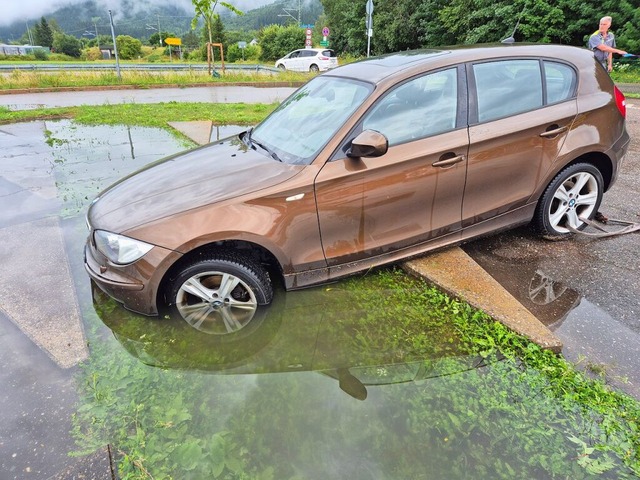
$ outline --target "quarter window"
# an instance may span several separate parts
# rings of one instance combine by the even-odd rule
[[[381,132],[387,137],[390,146],[395,145],[441,133],[454,129],[456,125],[456,116],[458,101],[457,76],[457,70],[453,68],[423,76],[407,82],[396,88],[384,97],[365,118],[363,124],[363,129],[371,129]]]
[[[576,84],[576,74],[574,70],[567,65],[555,62],[548,61],[544,61],[544,68],[547,93],[547,104],[556,103],[573,97]]]
[[[528,111],[542,107],[543,101],[542,77],[540,67],[540,63],[536,60],[507,60],[472,65],[476,84],[478,118],[480,122],[488,121]]]

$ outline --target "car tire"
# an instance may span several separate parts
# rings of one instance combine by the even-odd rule
[[[596,215],[602,199],[604,188],[604,184],[601,172],[592,164],[578,163],[569,166],[557,174],[545,190],[538,204],[534,218],[534,225],[539,234],[550,240],[558,240],[569,237],[572,232],[567,226],[577,230],[582,230],[588,225],[579,218],[591,219]]]
[[[280,64],[276,67],[279,69],[284,71],[285,69],[286,71],[286,68],[284,64]]]
[[[269,304],[273,297],[273,288],[268,274],[256,261],[233,253],[221,253],[196,260],[183,267],[170,283],[167,292],[167,302],[171,309],[193,327],[206,333],[221,335],[234,333],[248,325],[256,315],[259,305]]]
[[[318,72],[319,70],[319,69],[318,65],[314,64],[312,64],[311,66],[310,64],[309,71],[312,72]]]

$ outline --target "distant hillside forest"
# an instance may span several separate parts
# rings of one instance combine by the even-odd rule
[[[191,31],[191,20],[194,16],[194,10],[188,11],[172,6],[168,2],[151,11],[143,12],[135,8],[123,8],[124,11],[133,13],[113,12],[116,35],[128,35],[146,42],[159,28],[164,32],[172,32],[179,36],[186,34]],[[88,0],[83,3],[58,9],[53,14],[44,16],[48,22],[65,33],[80,38],[92,39],[97,31],[97,35],[111,35],[108,11],[104,5],[99,5],[93,0]],[[272,4],[247,11],[243,16],[237,16],[219,5],[215,11],[221,15],[226,31],[256,32],[262,27],[273,24],[282,25],[297,23],[298,11],[298,0],[278,0]],[[23,43],[29,39],[25,28],[28,24],[32,29],[41,19],[35,18],[27,22],[19,21],[8,27],[0,27],[0,43]],[[302,24],[314,24],[324,11],[320,0],[306,0],[301,3],[300,20]],[[127,0],[122,4],[126,7],[128,1],[132,6],[136,0]]]

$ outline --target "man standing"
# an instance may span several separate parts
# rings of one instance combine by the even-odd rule
[[[615,53],[622,55],[626,54],[627,52],[614,48],[616,47],[614,35],[609,31],[612,21],[612,17],[606,16],[600,20],[599,26],[599,30],[592,34],[589,40],[589,48],[593,50],[596,58],[608,72],[612,72],[612,55]]]

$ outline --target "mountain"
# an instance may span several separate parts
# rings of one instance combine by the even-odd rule
[[[315,24],[318,18],[324,11],[320,0],[307,0],[299,3],[295,0],[276,0],[274,3],[245,12],[242,16],[235,15],[220,11],[226,30],[240,30],[244,31],[257,30],[267,25],[278,24],[282,25],[290,23],[295,23],[298,16],[298,5],[300,5],[300,20],[301,24]]]
[[[137,7],[135,0],[121,0],[121,12],[113,11],[116,35],[128,35],[145,41],[159,28],[163,31],[171,32],[181,35],[191,30],[190,23],[194,15],[193,11],[170,5],[170,3],[159,4],[151,10],[143,10]],[[298,5],[302,5],[300,15],[302,24],[314,23],[324,10],[319,0],[306,0],[299,2],[295,0],[276,0],[274,3],[247,11],[242,16],[238,16],[220,7],[216,11],[221,14],[226,31],[238,30],[245,31],[257,30],[266,25],[275,24],[286,24],[294,21],[293,17],[298,17]],[[101,35],[110,35],[109,12],[103,5],[99,6],[95,0],[86,0],[75,5],[61,8],[50,15],[44,15],[48,22],[54,20],[65,33],[79,37],[92,38],[96,31]],[[27,22],[20,21],[6,27],[0,27],[0,43],[16,42],[25,34],[27,24],[31,29],[41,18],[37,18]]]

